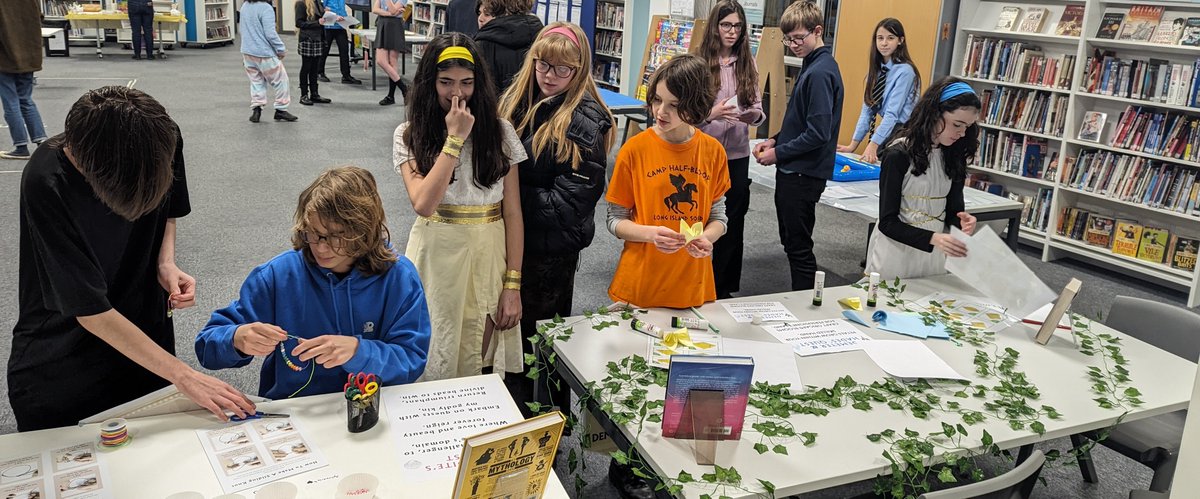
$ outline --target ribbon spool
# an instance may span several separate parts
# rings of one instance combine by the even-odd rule
[[[114,448],[123,446],[127,444],[131,441],[132,437],[128,432],[127,421],[122,418],[106,420],[101,426],[100,433],[100,442],[103,447]]]

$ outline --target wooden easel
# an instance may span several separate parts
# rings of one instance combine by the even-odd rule
[[[787,78],[782,41],[783,37],[782,31],[777,27],[764,27],[755,58],[759,72],[759,90],[762,96],[764,108],[768,115],[766,124],[768,135],[774,135],[780,130],[786,109],[789,96],[785,83]],[[754,127],[749,133],[752,138],[758,136],[758,127]]]
[[[1080,289],[1081,283],[1078,279],[1072,278],[1070,282],[1065,286],[1057,300],[1041,326],[1038,333],[1035,337],[1035,341],[1039,344],[1046,345],[1059,324],[1062,317],[1066,312],[1074,298]]]

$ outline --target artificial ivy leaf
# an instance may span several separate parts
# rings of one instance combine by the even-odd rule
[[[633,474],[637,476],[646,480],[655,480],[655,478],[648,474],[640,467],[633,467],[632,470]]]
[[[788,455],[788,452],[786,447],[780,444],[776,444],[772,449],[772,451],[778,454],[787,455]]]
[[[985,429],[981,438],[982,443],[985,448],[990,447],[993,443],[993,437],[989,434],[987,430]]]
[[[1039,435],[1043,435],[1045,433],[1045,429],[1044,424],[1039,421],[1035,421],[1030,424],[1030,429]]]
[[[879,442],[881,439],[881,435],[876,433],[877,434],[869,434],[866,436],[869,441],[874,442]]]
[[[816,439],[818,435],[817,433],[809,432],[803,432],[799,435],[803,438],[803,445],[810,446],[814,444]]]
[[[775,485],[769,481],[758,479],[759,484],[763,487],[764,491],[768,493],[772,498],[776,489]]]
[[[577,467],[578,463],[578,457],[575,448],[571,448],[568,454],[568,473],[574,473]]]
[[[525,402],[526,405],[532,413],[537,414],[541,413],[542,404],[539,402]]]
[[[941,483],[954,483],[958,480],[955,478],[951,468],[949,467],[943,467],[938,474],[938,478]]]
[[[1137,397],[1141,395],[1141,393],[1138,389],[1131,387],[1125,389],[1124,394],[1128,397]]]
[[[764,444],[760,442],[755,444],[754,445],[753,447],[755,451],[756,451],[760,454],[764,454],[768,449],[768,447]]]
[[[627,465],[629,462],[628,456],[624,452],[618,451],[614,451],[610,453],[611,457],[621,465]]]
[[[691,483],[695,481],[694,477],[688,473],[684,471],[680,471],[679,475],[676,478],[677,481],[681,483]]]

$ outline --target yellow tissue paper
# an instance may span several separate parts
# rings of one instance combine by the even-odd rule
[[[697,222],[689,226],[684,219],[680,219],[680,232],[685,238],[685,244],[700,237],[703,231],[703,227],[701,223]]]
[[[838,300],[838,303],[846,308],[856,310],[863,310],[861,300],[859,297],[847,297]]]

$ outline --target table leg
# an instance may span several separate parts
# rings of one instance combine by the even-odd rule
[[[161,22],[157,23],[158,58],[166,58],[166,54],[164,53],[162,35]]]
[[[1012,250],[1016,250],[1018,246],[1020,225],[1020,215],[1019,213],[1009,218],[1008,228],[1006,236],[1006,241]]]
[[[100,27],[100,22],[96,20],[96,49],[97,57],[103,59],[102,46],[104,36],[103,31]]]

